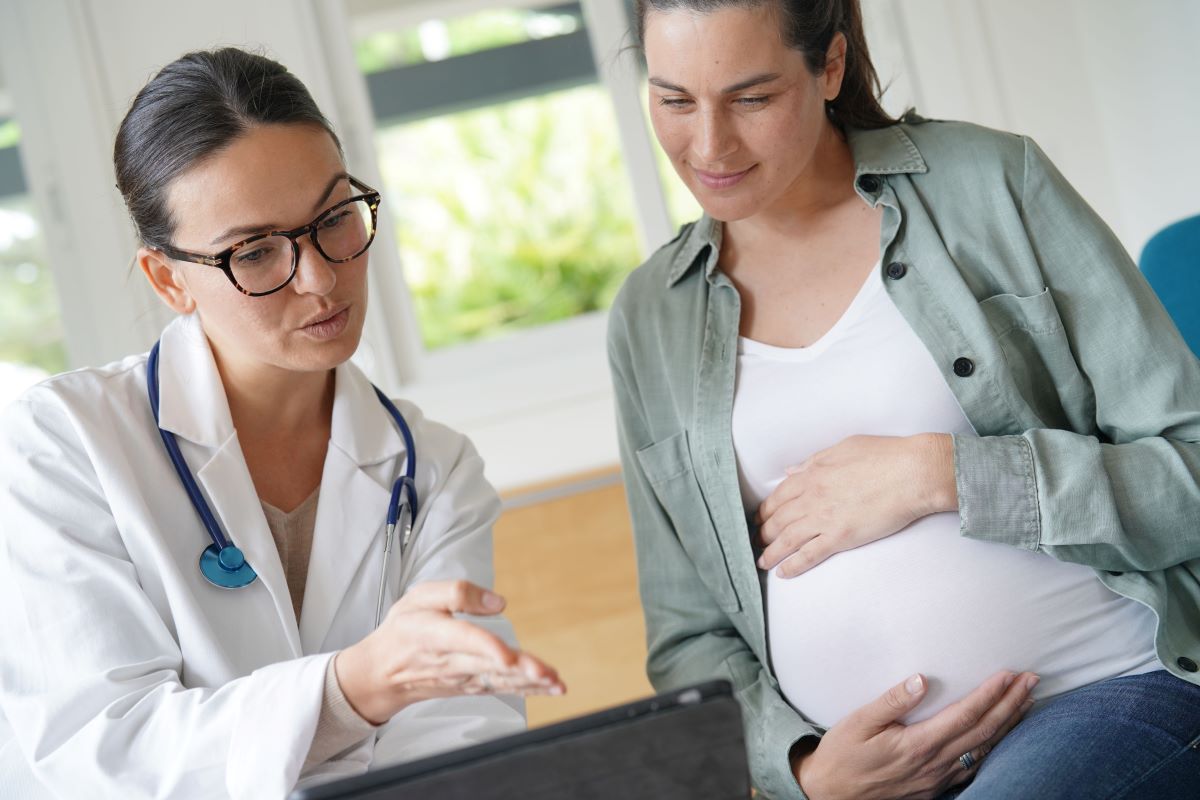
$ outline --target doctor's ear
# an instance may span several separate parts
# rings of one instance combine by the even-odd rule
[[[195,302],[187,287],[180,270],[170,262],[167,256],[159,250],[143,246],[138,250],[136,258],[137,263],[155,292],[166,305],[179,314],[186,315],[195,310]]]

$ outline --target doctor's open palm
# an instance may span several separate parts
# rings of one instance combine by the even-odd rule
[[[335,657],[337,679],[348,701],[359,714],[373,723],[381,724],[409,705],[432,698],[485,694],[563,694],[565,687],[554,669],[532,655],[510,648],[501,638],[455,615],[495,616],[505,608],[505,599],[468,581],[438,581],[415,585],[391,607],[379,628]]]

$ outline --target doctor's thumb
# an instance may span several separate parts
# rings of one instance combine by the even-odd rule
[[[465,580],[456,581],[438,581],[423,583],[415,586],[404,595],[399,602],[405,610],[424,610],[487,616],[499,613],[505,608],[506,602],[503,597],[483,587]]]

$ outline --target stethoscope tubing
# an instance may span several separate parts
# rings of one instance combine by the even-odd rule
[[[155,421],[166,450],[192,504],[196,510],[218,551],[230,546],[208,504],[205,500],[181,452],[174,434],[159,427],[159,395],[158,362],[159,345],[157,341],[150,352],[148,363],[148,389],[150,403]]]
[[[389,525],[396,525],[399,517],[401,492],[407,494],[411,508],[411,515],[414,520],[418,512],[418,503],[415,483],[416,473],[416,451],[414,438],[408,425],[397,407],[380,389],[372,384],[376,396],[392,418],[401,434],[406,447],[406,464],[405,475],[393,484],[387,521]]]
[[[393,402],[377,387],[373,387],[378,399],[392,417],[404,440],[407,453],[405,475],[394,482],[391,493],[385,531],[383,561],[377,596],[375,627],[379,626],[382,620],[391,555],[397,525],[405,517],[404,508],[408,511],[400,543],[401,559],[405,555],[418,509],[415,481],[416,456],[415,445],[410,429]]]
[[[147,366],[147,389],[152,412],[167,453],[192,505],[200,518],[213,544],[202,552],[200,563],[201,573],[212,584],[225,589],[240,588],[254,581],[257,577],[236,546],[225,536],[186,463],[174,434],[163,429],[159,423],[159,377],[158,368],[160,343],[156,342],[149,354]],[[416,451],[414,437],[405,419],[393,402],[377,387],[372,385],[377,397],[392,418],[404,441],[406,452],[405,474],[394,481],[390,495],[386,524],[383,559],[376,613],[376,628],[380,622],[396,528],[401,520],[405,522],[399,548],[402,559],[410,541],[418,509],[418,496],[416,488]],[[227,569],[223,565],[226,560],[239,564],[236,569]],[[209,573],[223,569],[231,574],[216,575]]]

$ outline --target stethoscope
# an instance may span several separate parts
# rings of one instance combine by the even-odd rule
[[[200,572],[209,583],[223,589],[237,589],[250,585],[258,576],[247,561],[242,551],[225,536],[183,457],[174,434],[160,427],[159,433],[175,470],[193,506],[204,525],[212,541],[202,552],[199,560]],[[384,541],[383,564],[378,592],[375,624],[377,628],[382,618],[383,606],[396,528],[403,519],[404,523],[400,540],[400,556],[403,557],[412,537],[414,520],[418,510],[418,499],[415,485],[416,465],[415,445],[410,428],[393,402],[376,387],[372,385],[377,397],[393,419],[404,440],[407,454],[405,474],[395,480],[390,496]],[[159,421],[158,342],[149,353],[147,365],[147,383],[150,405],[157,425]]]

